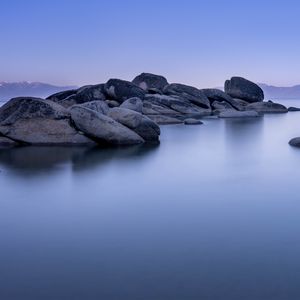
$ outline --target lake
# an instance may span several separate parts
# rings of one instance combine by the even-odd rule
[[[299,187],[300,171],[300,149],[289,147],[288,142],[292,137],[300,136],[300,111],[286,114],[266,115],[262,118],[238,120],[224,120],[204,119],[204,125],[198,126],[170,125],[162,127],[161,144],[157,146],[141,146],[117,149],[104,149],[28,147],[0,151],[0,299],[7,300],[63,299],[78,300],[110,299],[151,300],[226,299],[235,300],[292,300],[300,299],[300,191]],[[300,106],[296,101],[282,101],[282,104]]]

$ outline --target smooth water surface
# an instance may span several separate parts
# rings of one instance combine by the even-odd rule
[[[0,299],[7,300],[41,299],[46,300],[142,299],[151,300],[179,299],[282,300],[300,300],[300,167],[300,150],[289,146],[287,141],[296,136],[300,136],[300,113],[294,112],[289,114],[269,115],[259,119],[229,120],[205,120],[205,126],[162,126],[161,144],[157,146],[147,146],[118,149],[104,149],[27,147],[0,151]]]

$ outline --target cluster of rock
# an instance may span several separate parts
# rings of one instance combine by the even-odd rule
[[[254,83],[240,77],[234,77],[225,82],[224,91],[217,89],[199,89],[184,84],[170,83],[162,76],[146,73],[142,73],[131,82],[118,79],[110,79],[107,83],[87,86],[54,94],[45,99],[24,97],[14,98],[0,108],[0,144],[11,145],[21,144],[58,145],[93,145],[98,144],[121,145],[128,145],[159,141],[160,129],[157,124],[178,124],[182,123],[187,125],[202,124],[199,119],[206,116],[214,116],[218,118],[232,118],[257,117],[264,113],[281,113],[289,111],[283,105],[271,102],[264,102],[264,94],[260,87]]]

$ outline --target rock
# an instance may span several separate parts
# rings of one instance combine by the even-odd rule
[[[189,119],[185,119],[184,122],[185,125],[200,125],[204,123],[202,121],[198,119],[188,118]]]
[[[141,99],[136,97],[132,98],[130,98],[123,102],[120,106],[121,108],[125,108],[142,113],[143,105],[143,103]]]
[[[69,113],[65,108],[58,104],[49,100],[39,99],[41,98],[23,97],[17,97],[19,98],[14,98],[9,101],[0,108],[0,125],[5,125],[14,124],[17,120],[22,119],[42,118],[55,119],[64,119],[69,117]]]
[[[234,109],[228,102],[224,101],[220,102],[218,101],[214,101],[211,105],[213,109],[221,110],[228,109],[234,110]]]
[[[106,100],[105,102],[107,103],[110,108],[117,107],[121,106],[120,105],[120,103],[114,100]]]
[[[206,109],[210,108],[210,101],[202,91],[194,87],[181,84],[174,83],[168,85],[164,87],[163,92],[164,94],[172,96],[178,96],[185,99],[194,104],[201,107]]]
[[[71,117],[77,128],[88,136],[94,139],[99,143],[117,145],[126,145],[139,144],[145,141],[136,133],[125,126],[117,122],[111,118],[102,114],[84,107],[76,106],[71,107]]]
[[[295,112],[300,111],[300,108],[294,107],[289,107],[288,110],[290,112]]]
[[[64,99],[72,95],[75,95],[77,93],[77,89],[71,89],[73,90],[68,90],[56,93],[51,95],[46,98],[48,100],[54,101],[55,102],[59,102],[59,101]]]
[[[106,98],[105,94],[104,93],[104,84],[98,84],[96,85],[92,85],[84,86],[80,88],[77,90],[72,90],[59,93],[53,95],[48,97],[47,99],[49,99],[60,104],[61,105],[67,108],[73,105],[98,100],[105,100]]]
[[[232,77],[231,79],[226,81],[225,83],[225,87],[224,88],[225,92],[233,98],[238,98],[246,101],[250,103],[263,101],[264,99],[264,94],[262,89],[256,84],[248,80],[241,77]]]
[[[183,122],[182,120],[172,117],[164,115],[148,115],[148,117],[156,123],[160,125],[175,124],[182,124]]]
[[[77,132],[74,128],[70,126],[68,119],[54,120],[56,119],[40,118],[33,117],[29,119],[19,119],[10,125],[0,125],[0,132],[5,136],[22,143],[38,145],[95,145],[95,143],[91,140],[85,136]]]
[[[94,100],[96,101],[87,102],[82,104],[76,105],[79,106],[84,107],[96,111],[105,115],[108,113],[109,109],[110,109],[108,105],[105,101],[101,100]]]
[[[132,82],[147,92],[148,92],[150,88],[152,92],[156,90],[161,92],[168,83],[166,78],[162,76],[148,73],[143,73],[134,78],[134,79]]]
[[[240,118],[257,117],[260,115],[255,111],[245,111],[227,110],[223,110],[218,114],[219,118]]]
[[[147,101],[144,101],[143,104],[143,114],[156,114],[161,115],[159,114],[166,115],[178,115],[178,111],[176,111],[166,106],[162,105],[157,105]]]
[[[291,146],[300,148],[300,137],[295,137],[297,138],[293,138],[293,139],[289,141],[289,143]]]
[[[109,111],[108,116],[127,127],[134,131],[146,141],[159,141],[160,129],[157,124],[147,117],[138,112],[124,108],[114,108]]]
[[[161,106],[167,107],[183,114],[197,114],[210,113],[210,110],[204,109],[193,104],[184,98],[181,98],[177,96],[156,95],[148,94],[145,97],[145,101]]]
[[[262,113],[285,113],[288,111],[286,107],[283,105],[277,103],[269,102],[256,102],[258,103],[253,103],[249,104],[246,108],[248,110],[253,110]]]
[[[246,106],[249,105],[249,102],[246,101],[241,99],[235,98],[233,98],[234,101],[238,103],[242,108],[243,106],[243,110],[245,110]]]
[[[240,111],[244,110],[244,106],[242,106],[239,102],[235,100],[230,96],[224,92],[218,89],[202,89],[201,91],[203,92],[210,101],[210,103],[215,103],[216,105],[216,101],[219,102],[226,102],[231,105],[230,106],[230,107]]]
[[[143,89],[134,84],[134,83],[118,79],[110,79],[105,85],[105,91],[108,96],[112,99],[117,101],[121,103],[130,98],[137,97],[141,99],[143,99],[146,93]]]
[[[3,136],[0,136],[0,148],[5,148],[18,146],[18,143],[15,141]]]

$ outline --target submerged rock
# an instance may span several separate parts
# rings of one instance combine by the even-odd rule
[[[257,117],[260,115],[255,111],[244,111],[228,110],[224,110],[220,112],[218,116],[220,118],[244,118],[253,117]]]
[[[267,102],[261,102],[253,103],[249,104],[246,108],[248,110],[253,110],[262,113],[284,113],[288,112],[288,110],[285,106],[281,104],[275,103],[269,101]]]
[[[135,132],[140,136],[146,141],[159,141],[160,130],[159,126],[153,121],[147,117],[135,111],[124,108],[114,108],[109,111],[108,116],[129,128]]]
[[[105,115],[90,109],[83,107],[74,105],[71,109],[71,117],[77,128],[88,136],[100,143],[116,145],[126,145],[139,144],[145,141],[137,134],[133,131],[109,117]]]
[[[200,125],[204,123],[200,120],[198,119],[188,118],[184,120],[184,124],[187,125]]]
[[[134,83],[123,80],[117,79],[110,79],[105,85],[105,91],[108,96],[112,99],[117,101],[121,103],[130,98],[137,97],[143,99],[146,93],[143,89],[134,84]]]
[[[153,92],[162,92],[165,86],[168,85],[168,82],[166,78],[162,76],[149,73],[143,73],[134,78],[132,82],[144,90],[148,92],[150,90]]]
[[[289,143],[291,146],[300,148],[300,137],[295,137],[297,138],[293,138],[293,139],[289,141]]]
[[[259,102],[264,100],[264,94],[262,89],[256,84],[244,78],[240,77],[232,77],[231,79],[226,81],[225,84],[224,88],[225,92],[233,98],[238,98],[246,101],[250,103],[255,102]]]

